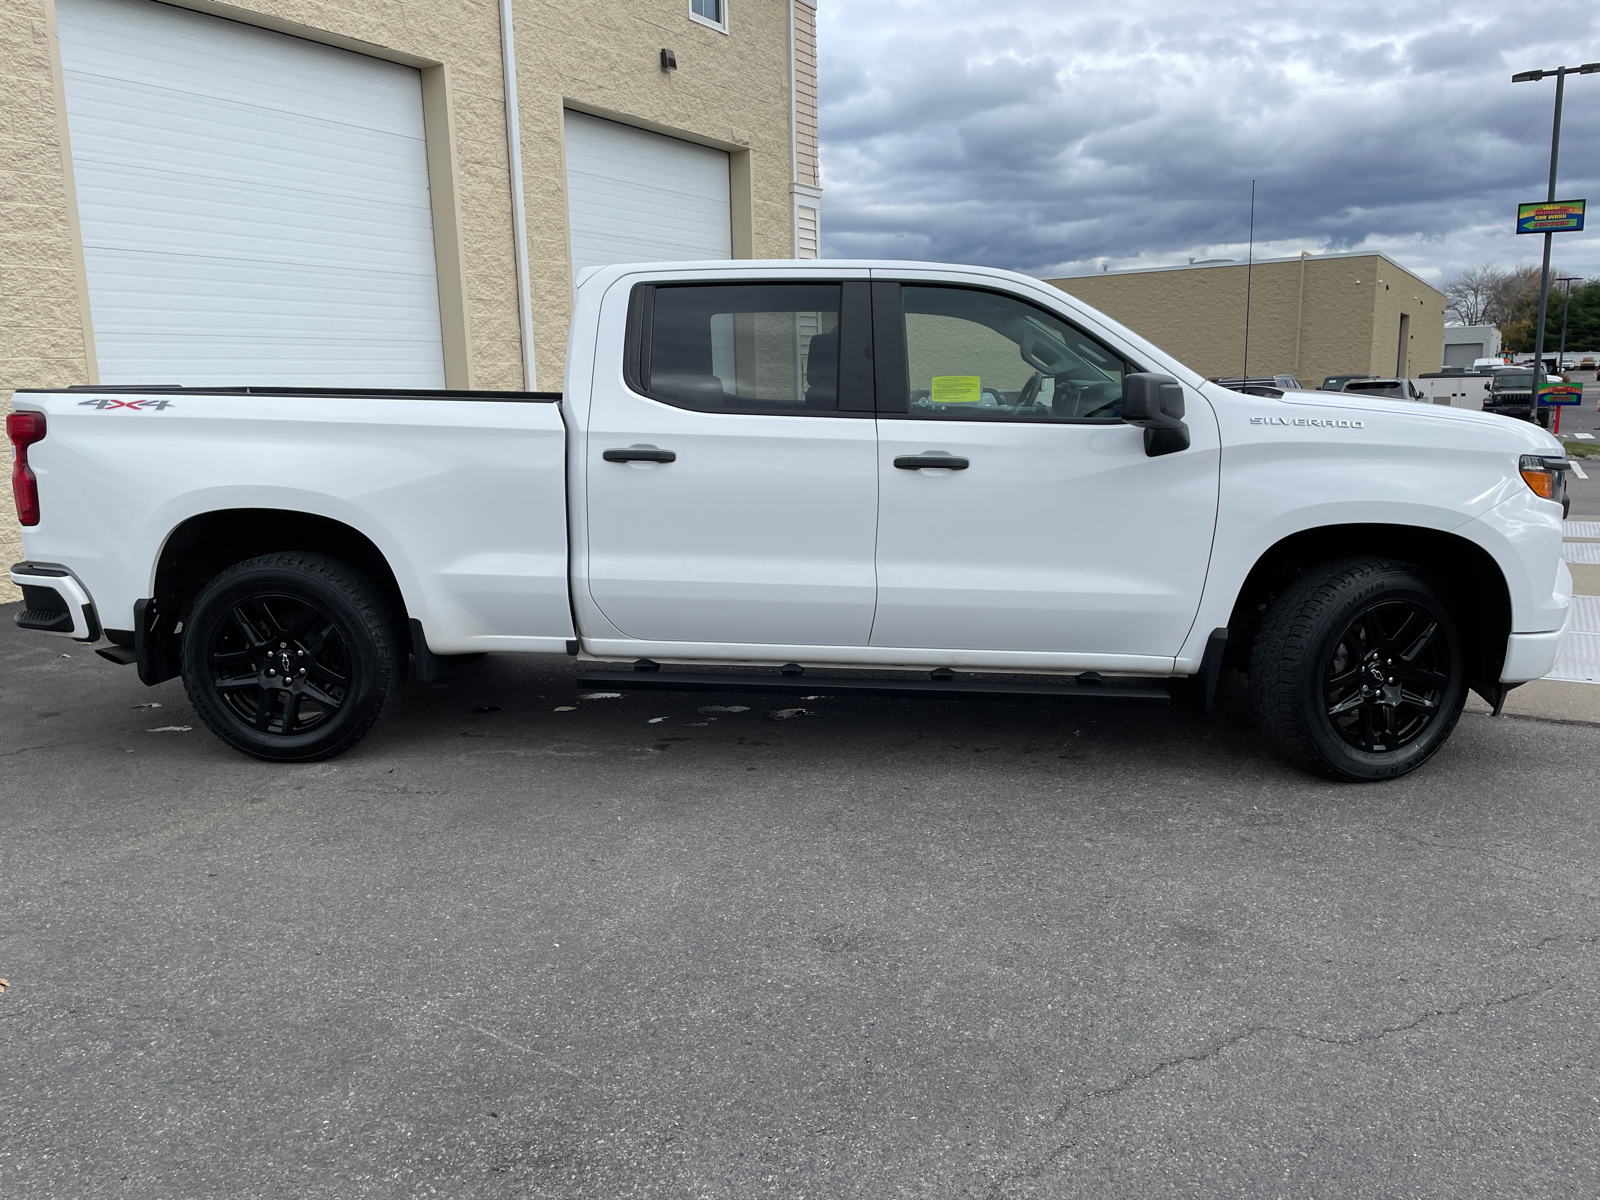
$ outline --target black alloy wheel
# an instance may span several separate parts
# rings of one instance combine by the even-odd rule
[[[1457,723],[1466,698],[1466,662],[1454,615],[1431,579],[1415,566],[1383,559],[1346,559],[1307,569],[1269,603],[1251,650],[1249,685],[1256,716],[1286,756],[1307,769],[1341,780],[1370,782],[1395,778],[1421,766],[1444,744]]]
[[[184,623],[183,670],[185,688],[199,716],[220,739],[244,753],[270,761],[303,762],[332,757],[356,743],[389,708],[404,677],[405,658],[396,631],[400,623],[379,588],[349,564],[312,552],[283,552],[247,560],[220,573],[202,589]]]
[[[351,693],[351,651],[333,618],[314,604],[296,595],[259,593],[248,597],[230,607],[224,619],[213,626],[207,653],[210,686],[235,717],[260,732],[283,736],[305,734],[333,720]]]
[[[1322,676],[1327,718],[1341,738],[1356,749],[1374,754],[1398,750],[1424,734],[1431,722],[1437,718],[1452,675],[1451,646],[1441,632],[1440,617],[1415,600],[1380,600],[1357,612],[1325,652]]]

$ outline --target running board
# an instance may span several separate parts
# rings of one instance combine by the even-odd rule
[[[957,699],[1018,699],[1043,698],[1082,701],[1167,705],[1171,696],[1163,687],[1147,685],[1108,686],[1100,680],[1060,683],[1014,683],[908,678],[904,679],[818,676],[798,674],[772,675],[725,674],[706,672],[671,672],[638,669],[629,671],[591,671],[578,675],[578,685],[599,689],[850,695],[857,694],[902,697],[945,697]]]

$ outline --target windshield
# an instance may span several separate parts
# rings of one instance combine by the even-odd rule
[[[1531,389],[1532,383],[1532,372],[1506,372],[1497,374],[1491,384],[1491,390],[1496,391],[1527,391]]]

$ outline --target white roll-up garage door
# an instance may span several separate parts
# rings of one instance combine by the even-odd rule
[[[443,357],[419,73],[410,68],[227,20],[143,0],[56,0],[69,130],[101,382],[422,387],[443,386]]]
[[[631,262],[724,259],[731,257],[729,156],[722,151],[569,110],[565,115],[565,148],[572,261],[575,274],[588,267]]]

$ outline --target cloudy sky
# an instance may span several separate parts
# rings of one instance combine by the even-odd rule
[[[1591,0],[1270,3],[1235,0],[823,0],[820,9],[824,249],[828,256],[918,258],[997,265],[1048,277],[1219,258],[1245,259],[1251,178],[1257,180],[1256,255],[1376,249],[1436,282],[1468,264],[1538,262],[1542,239],[1512,234],[1516,202],[1545,198],[1554,82],[1510,84],[1512,71],[1600,60],[1600,5]],[[1600,210],[1600,74],[1568,77],[1558,198],[1586,197]],[[1573,273],[1600,275],[1600,211],[1587,233],[1556,236],[1556,263]]]

